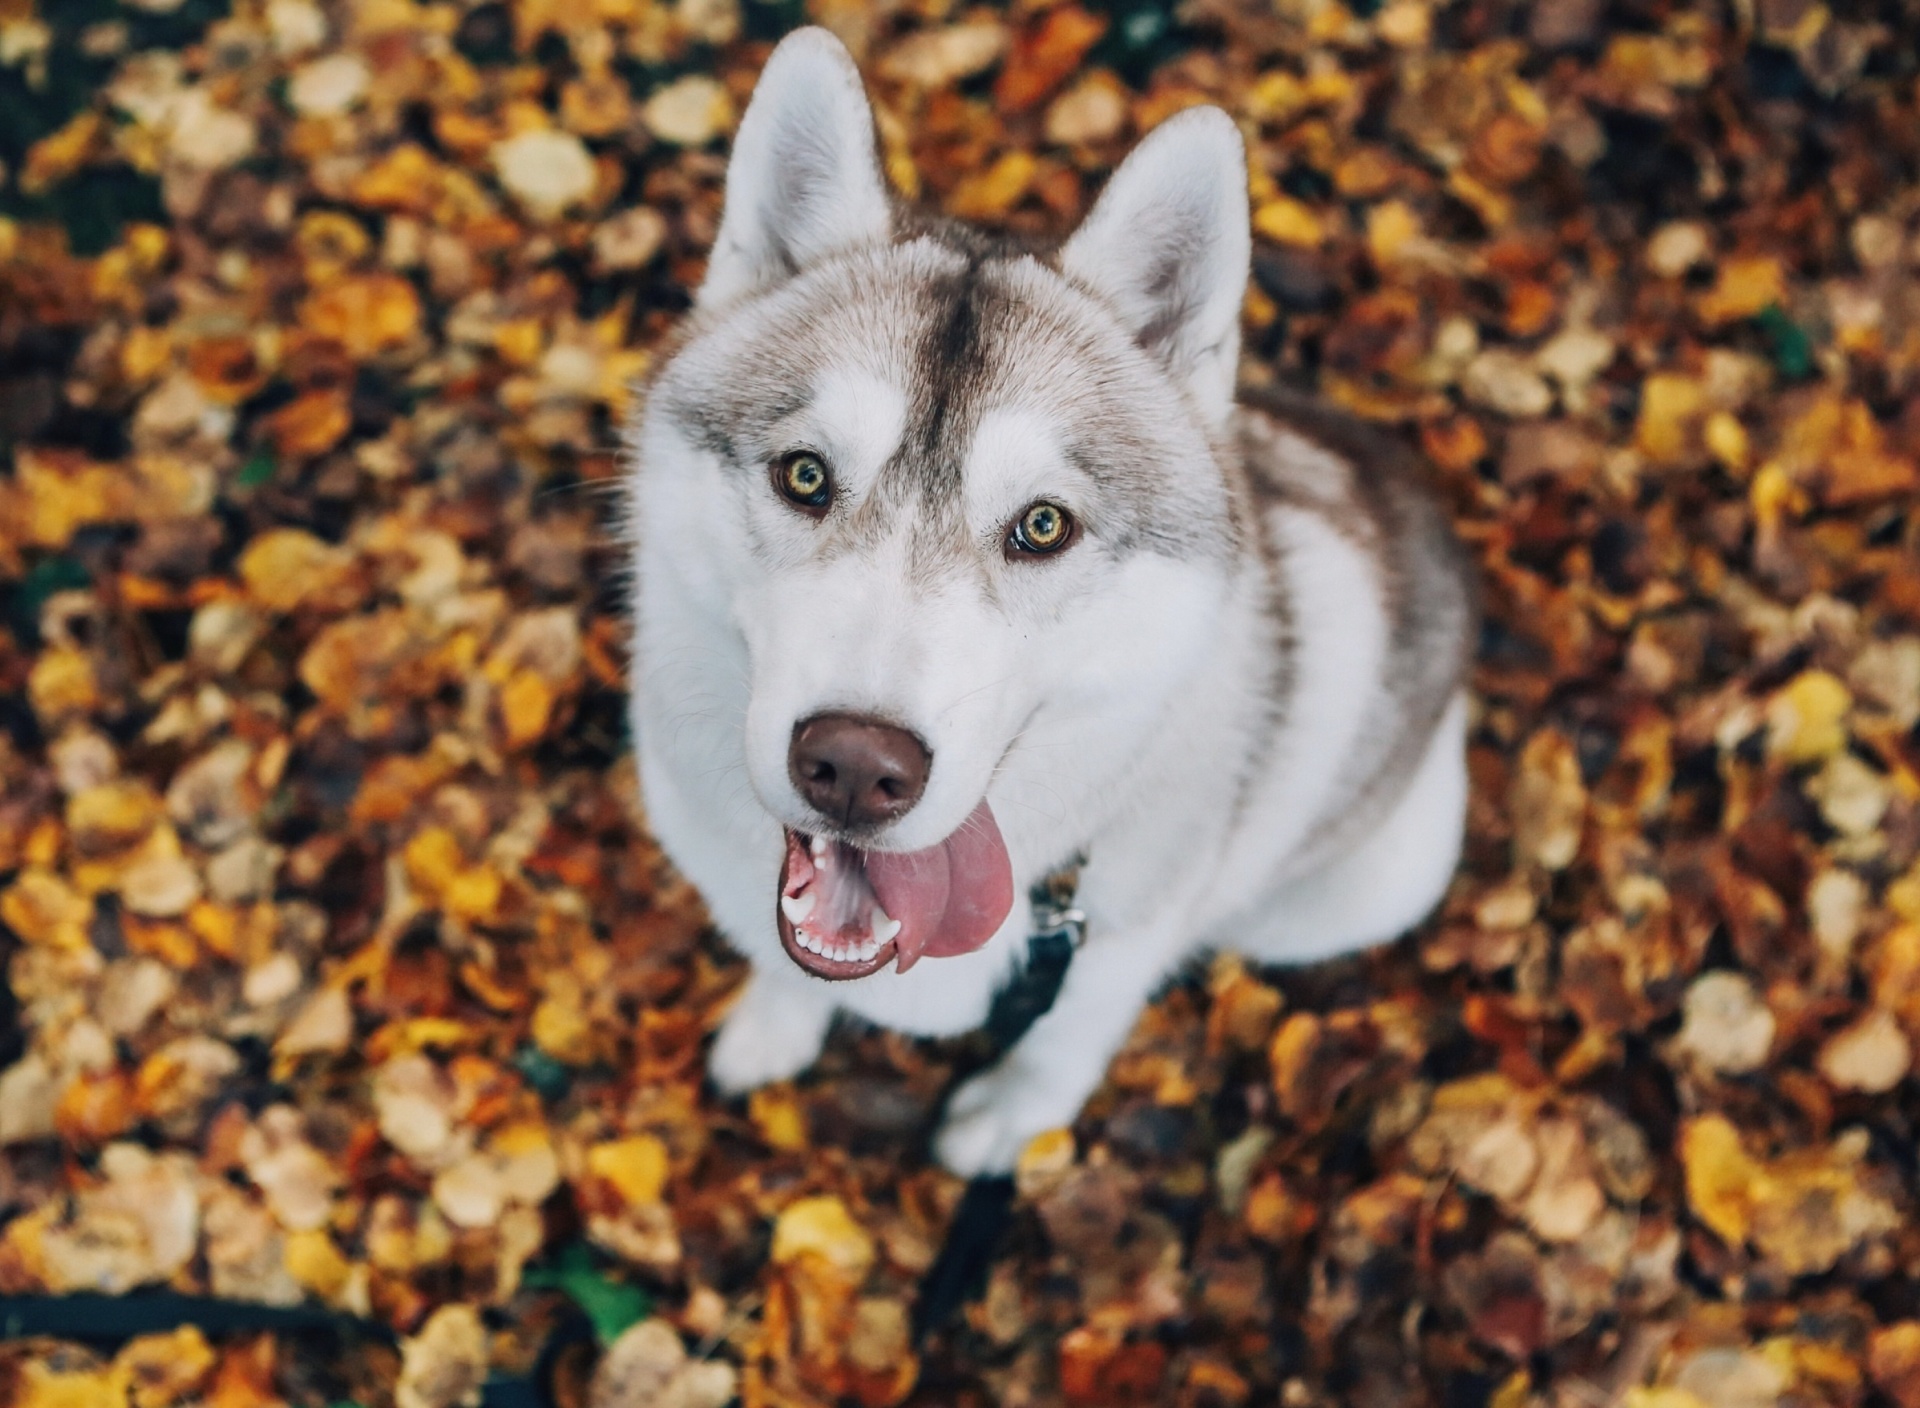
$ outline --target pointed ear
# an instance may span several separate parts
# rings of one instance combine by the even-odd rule
[[[832,250],[886,237],[891,224],[891,209],[877,154],[874,122],[856,66],[839,40],[822,28],[803,28],[786,37],[769,58],[738,130],[726,178],[723,219],[697,301],[703,308],[717,305],[786,277]]]
[[[1217,107],[1199,107],[1179,113],[1154,130],[1123,163],[1061,255],[1063,270],[1102,297],[1139,341],[1187,385],[1210,424],[1219,424],[1231,407],[1238,362],[1240,314],[1251,262],[1245,147],[1235,124]]]

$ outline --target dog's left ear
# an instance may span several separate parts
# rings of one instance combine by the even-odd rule
[[[796,30],[777,46],[763,70],[736,137],[726,179],[723,218],[697,302],[709,308],[792,275],[812,261],[834,250],[886,237],[891,227],[891,209],[878,157],[874,122],[858,71],[844,46],[828,31],[815,27]]]
[[[1240,316],[1251,261],[1245,144],[1231,119],[1217,107],[1200,107],[1183,111],[1156,128],[1120,166],[1061,256],[1062,269],[1103,297],[1137,339],[1184,381],[1210,426],[1219,426],[1231,408],[1238,363]]]

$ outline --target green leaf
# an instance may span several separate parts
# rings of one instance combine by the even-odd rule
[[[18,586],[4,614],[12,619],[15,629],[30,643],[39,643],[39,614],[48,598],[61,591],[83,589],[91,584],[91,576],[86,566],[75,558],[63,555],[41,559],[29,570]]]
[[[257,488],[269,482],[275,474],[276,464],[272,456],[264,451],[258,451],[245,462],[237,473],[235,481],[240,487]]]
[[[1778,304],[1767,307],[1755,320],[1772,345],[1772,357],[1777,370],[1786,378],[1796,380],[1809,376],[1813,369],[1813,348],[1809,335],[1793,321]]]
[[[530,1042],[519,1049],[513,1059],[513,1066],[543,1100],[557,1100],[564,1096],[571,1082],[571,1073],[565,1065]]]
[[[563,1248],[550,1265],[529,1268],[522,1279],[525,1285],[538,1289],[557,1289],[573,1301],[588,1319],[601,1346],[609,1345],[624,1331],[650,1314],[651,1298],[638,1286],[609,1278],[588,1245],[576,1241]]]
[[[55,556],[42,559],[31,568],[22,582],[20,592],[36,610],[51,596],[61,591],[83,589],[91,583],[91,576],[85,565],[75,558],[64,556]]]

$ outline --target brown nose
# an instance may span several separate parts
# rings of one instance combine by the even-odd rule
[[[815,716],[795,726],[789,749],[789,774],[797,790],[814,809],[843,826],[873,825],[895,819],[911,809],[923,793],[931,763],[929,752],[915,735],[877,719],[855,715],[831,713]]]

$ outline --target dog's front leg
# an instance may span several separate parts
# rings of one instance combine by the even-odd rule
[[[1178,953],[1171,951],[1166,932],[1140,931],[1134,934],[1101,936],[1072,962],[1054,1005],[995,1065],[964,1083],[952,1097],[934,1147],[939,1160],[953,1172],[968,1176],[1008,1172],[1030,1139],[1050,1129],[1069,1125],[1105,1075],[1107,1066]]]
[[[836,1008],[823,983],[787,979],[756,965],[721,1026],[709,1056],[708,1071],[715,1086],[726,1095],[738,1095],[773,1082],[794,1077],[816,1061],[826,1038]]]

